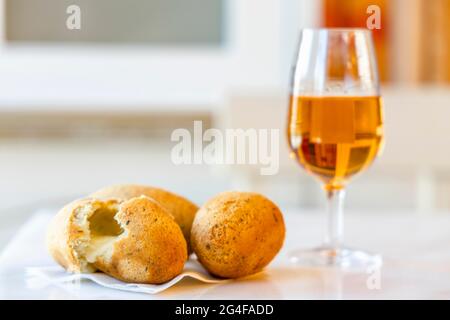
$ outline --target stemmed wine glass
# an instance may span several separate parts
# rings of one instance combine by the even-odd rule
[[[322,182],[328,203],[328,228],[324,244],[318,248],[292,251],[291,258],[293,262],[305,265],[353,267],[360,268],[381,264],[381,256],[343,246],[343,203],[346,185],[354,175],[363,171],[373,162],[383,145],[383,120],[377,68],[371,32],[364,29],[303,29],[301,33],[292,80],[291,95],[288,118],[288,140],[292,156],[304,169]]]

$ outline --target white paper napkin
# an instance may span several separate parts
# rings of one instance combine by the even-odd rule
[[[101,286],[108,288],[126,291],[152,294],[156,294],[165,290],[173,286],[185,277],[190,277],[206,283],[221,283],[229,280],[219,279],[212,276],[205,271],[197,261],[191,260],[186,263],[186,264],[183,272],[172,280],[163,284],[150,284],[128,283],[118,280],[104,273],[78,274],[69,274],[62,268],[58,266],[38,267],[30,267],[26,269],[27,276],[33,280],[33,278],[37,278],[51,284],[60,284],[84,280],[89,280]]]

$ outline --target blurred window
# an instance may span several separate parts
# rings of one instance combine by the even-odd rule
[[[168,46],[187,45],[208,45],[217,46],[223,42],[224,35],[224,0],[78,0],[5,0],[6,40],[13,42],[48,42],[52,43],[65,42],[77,42],[143,44]],[[66,26],[66,21],[69,15],[65,11],[69,5],[78,5],[81,10],[81,30],[69,30]]]

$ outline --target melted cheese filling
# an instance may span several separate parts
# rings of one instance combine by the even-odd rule
[[[107,258],[111,256],[114,242],[117,241],[124,231],[121,227],[119,223],[114,219],[117,212],[117,208],[105,207],[99,207],[88,217],[90,238],[87,246],[84,252],[84,256],[88,263],[95,263],[99,257]]]
[[[98,257],[103,256],[109,252],[112,249],[113,243],[117,240],[118,236],[99,236],[95,237],[91,237],[89,244],[85,251],[85,257],[88,263],[95,263]]]

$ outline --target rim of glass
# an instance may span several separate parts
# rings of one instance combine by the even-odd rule
[[[308,27],[306,28],[301,28],[302,33],[303,31],[313,32],[361,32],[371,34],[373,34],[371,30],[366,28],[358,27],[352,28],[354,27],[334,27],[330,28],[320,27],[317,28],[313,27]]]

